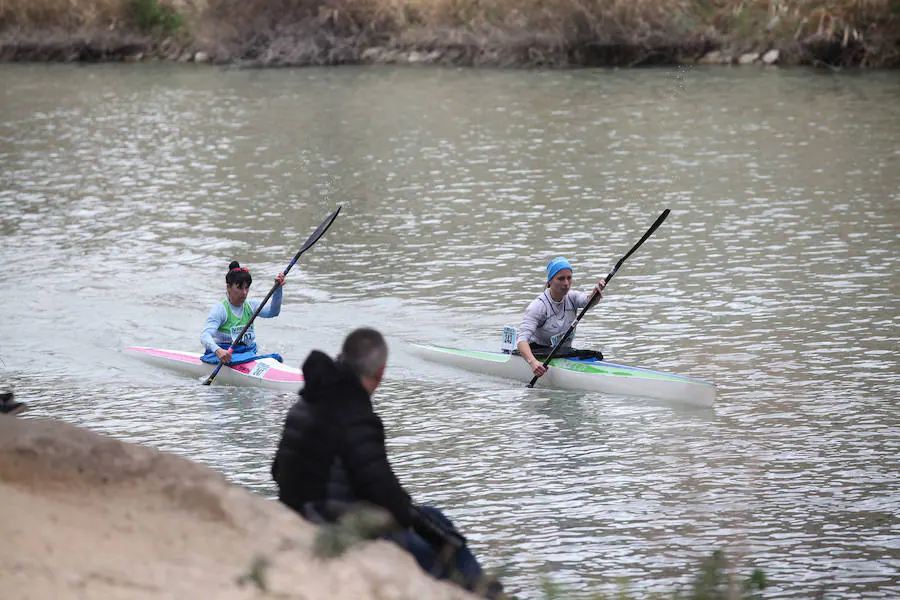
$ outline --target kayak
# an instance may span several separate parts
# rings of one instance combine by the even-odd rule
[[[225,365],[219,372],[212,384],[265,388],[280,391],[297,392],[302,387],[304,380],[301,370],[288,366],[271,357],[266,357],[235,365]],[[209,377],[216,365],[200,361],[202,354],[172,350],[141,347],[126,347],[125,350],[136,353],[145,362],[197,377]]]
[[[711,407],[715,401],[716,385],[697,379],[602,361],[596,359],[554,358],[550,361],[548,371],[537,380],[536,387],[555,389],[595,392],[652,398],[693,406]],[[532,379],[533,373],[526,361],[520,356],[504,352],[468,350],[421,344],[411,344],[414,353],[426,360],[475,372],[522,381],[522,388]]]

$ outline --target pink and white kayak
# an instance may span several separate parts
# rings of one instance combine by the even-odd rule
[[[303,386],[304,378],[301,370],[286,365],[271,357],[267,357],[233,366],[227,365],[221,369],[214,380],[212,385],[226,385],[263,388],[281,391],[296,392]],[[202,354],[172,350],[141,347],[126,347],[125,350],[136,353],[139,358],[149,363],[197,377],[208,377],[216,366],[201,361]]]

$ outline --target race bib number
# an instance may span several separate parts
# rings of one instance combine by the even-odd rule
[[[249,373],[250,376],[255,377],[262,379],[270,368],[268,364],[261,362],[257,362],[253,368]]]
[[[231,332],[232,344],[236,345],[238,344],[251,345],[254,341],[254,331],[253,327],[249,328],[241,340],[237,339],[243,329],[243,326],[231,327]]]
[[[551,343],[551,347],[555,347],[563,338],[565,332],[552,336],[550,341]],[[574,339],[575,335],[574,331],[567,339],[567,341],[570,345],[573,339]]]
[[[501,351],[505,353],[511,353],[516,348],[517,330],[516,328],[509,326],[505,326],[502,331]]]

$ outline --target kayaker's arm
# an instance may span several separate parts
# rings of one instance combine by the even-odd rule
[[[586,306],[592,295],[595,294],[598,296],[597,300],[602,299],[602,290],[606,287],[606,283],[605,279],[601,279],[594,287],[593,289],[589,291],[584,293],[585,299],[579,304],[579,308]]]
[[[534,375],[541,377],[546,371],[546,369],[540,361],[536,359],[531,350],[529,343],[523,340],[517,343],[517,349],[532,369]]]
[[[220,347],[215,341],[214,336],[220,325],[227,320],[227,314],[222,303],[218,303],[210,310],[204,327],[201,333],[201,343],[208,352],[213,352],[222,363],[227,364],[231,361],[231,356],[230,352]]]
[[[276,288],[270,299],[270,303],[259,312],[258,317],[265,318],[270,318],[277,317],[280,313],[283,296],[284,274],[280,273],[275,279],[275,281],[281,284]],[[250,301],[254,312],[259,305],[259,301]]]
[[[219,347],[214,338],[215,333],[221,325],[228,318],[224,307],[222,303],[218,303],[210,309],[203,329],[201,332],[200,340],[205,349],[210,352],[215,352]]]
[[[529,342],[535,338],[535,333],[537,329],[544,321],[546,317],[542,303],[538,299],[529,304],[526,310],[518,330],[517,349],[529,365],[536,376],[541,376],[546,372],[546,368],[534,356],[531,350]]]

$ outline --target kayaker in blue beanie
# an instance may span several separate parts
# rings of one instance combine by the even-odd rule
[[[590,292],[586,293],[571,290],[573,279],[573,268],[565,257],[555,257],[548,263],[546,271],[546,290],[528,305],[518,331],[516,348],[532,369],[535,376],[542,376],[547,370],[535,354],[542,354],[546,357],[562,336],[576,320],[578,310],[586,306],[591,295],[596,292],[601,298],[605,281],[601,280]],[[586,350],[573,351],[571,347],[574,331],[556,356],[575,355],[582,357],[595,356],[602,360],[602,354],[596,351]]]

